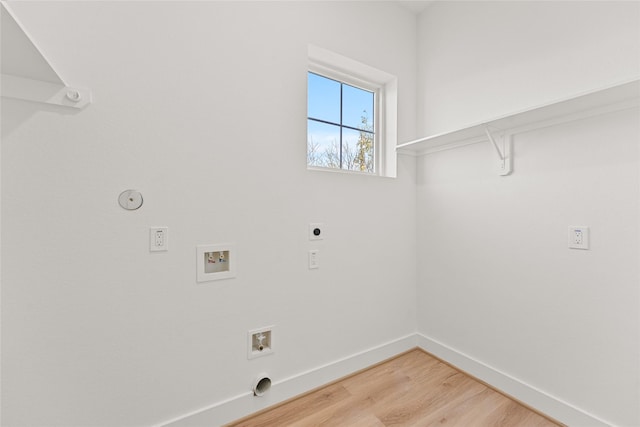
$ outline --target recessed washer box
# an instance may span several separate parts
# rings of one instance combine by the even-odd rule
[[[248,359],[253,359],[257,357],[273,354],[273,333],[274,325],[266,327],[252,330],[248,332]]]
[[[231,244],[218,244],[214,245],[201,245],[197,246],[197,282],[204,282],[231,278],[235,277],[236,273],[237,253],[236,255],[235,245]]]

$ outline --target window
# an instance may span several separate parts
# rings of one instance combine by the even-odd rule
[[[389,177],[395,177],[397,170],[395,145],[397,140],[397,77],[386,72],[317,46],[308,45],[309,67],[307,77],[308,84],[307,117],[307,165],[310,170],[341,171]]]
[[[308,76],[307,159],[308,166],[338,169],[371,173],[376,173],[377,144],[375,107],[376,90],[363,88],[309,71]]]

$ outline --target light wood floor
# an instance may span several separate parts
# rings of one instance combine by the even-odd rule
[[[284,403],[228,425],[228,427],[261,427],[272,426],[285,427],[335,426],[346,427],[417,426],[421,427],[438,425],[471,427],[494,426],[556,426],[560,425],[542,416],[424,352],[416,349],[364,371],[343,379]]]

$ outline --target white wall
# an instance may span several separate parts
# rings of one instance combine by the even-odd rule
[[[640,66],[637,53],[640,37],[638,1],[455,1],[451,2],[435,2],[420,17],[418,32],[419,55],[418,106],[418,135],[423,136],[452,130],[460,126],[477,123],[509,113],[539,105],[638,77]]]
[[[631,426],[640,425],[640,383],[639,160],[640,126],[638,109],[634,109],[520,134],[513,139],[514,173],[502,178],[495,173],[496,157],[490,144],[477,144],[426,156],[418,160],[418,329],[421,334],[499,372],[608,423]],[[487,2],[451,3],[433,5],[419,18],[418,133],[445,130],[608,85],[640,75],[640,4],[605,2]],[[567,249],[567,226],[591,225],[592,245],[588,252]]]
[[[306,171],[305,160],[307,43],[323,47],[399,76],[399,141],[415,137],[416,17],[393,3],[379,2],[256,2],[31,2],[13,4],[14,11],[57,69],[71,84],[92,89],[95,103],[79,112],[2,99],[2,368],[2,425],[131,426],[159,423],[248,391],[254,376],[265,370],[277,381],[415,332],[415,160],[400,156],[397,179]],[[195,249],[198,244],[236,242],[239,257],[237,279],[203,284],[195,283]],[[276,354],[249,361],[246,357],[246,331],[275,324]],[[148,253],[149,226],[169,226],[170,251],[166,253]],[[141,190],[146,201],[139,211],[127,212],[116,204],[119,192],[131,188]],[[308,241],[308,222],[324,222],[327,239],[313,245]],[[320,248],[321,269],[307,270],[307,250]]]
[[[403,337],[415,330],[525,383],[613,424],[638,425],[639,217],[638,121],[632,110],[518,135],[514,138],[515,173],[503,179],[495,175],[492,148],[482,143],[421,158],[416,169],[413,158],[399,157],[398,179],[308,172],[304,164],[307,43],[321,46],[399,76],[399,142],[466,124],[638,76],[638,3],[556,2],[434,3],[418,19],[388,2],[190,2],[23,2],[11,5],[58,71],[73,85],[91,87],[96,101],[81,113],[2,99],[2,425],[152,425],[245,393],[257,372],[266,371],[277,381]],[[235,241],[241,258],[237,279],[209,284],[195,284],[195,245]],[[276,324],[276,355],[246,361],[246,331]],[[593,242],[588,253],[566,249],[567,225],[591,225]],[[170,252],[148,254],[148,226],[170,227]],[[146,201],[141,210],[127,213],[116,204],[117,195],[127,188],[141,189]],[[307,224],[324,221],[328,238],[313,246],[307,239]],[[321,249],[321,270],[307,271],[307,250]]]

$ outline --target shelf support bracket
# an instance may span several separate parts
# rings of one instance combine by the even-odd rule
[[[489,128],[489,126],[485,125],[485,133],[489,141],[491,142],[497,153],[499,158],[498,171],[499,175],[505,176],[511,173],[512,164],[511,147],[511,139],[510,135],[501,135],[501,143],[502,149],[499,145],[495,140]]]

